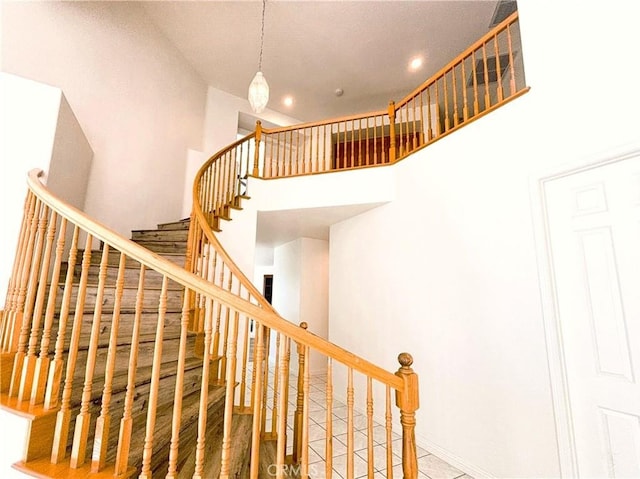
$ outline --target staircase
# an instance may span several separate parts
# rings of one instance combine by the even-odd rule
[[[138,476],[141,472],[146,435],[135,432],[145,430],[153,368],[158,309],[162,288],[163,276],[156,271],[145,269],[143,294],[138,294],[141,263],[131,260],[126,261],[123,273],[119,274],[120,254],[116,251],[109,251],[103,267],[103,249],[87,251],[78,248],[77,258],[90,258],[87,270],[83,313],[79,317],[81,327],[72,382],[77,385],[83,384],[91,340],[96,302],[100,300],[101,310],[96,346],[96,360],[87,412],[94,418],[100,417],[109,347],[115,352],[110,395],[110,416],[119,417],[123,414],[131,365],[135,365],[135,377],[130,406],[132,435],[128,447],[128,469],[120,477]],[[161,356],[158,375],[158,393],[153,440],[153,453],[149,465],[152,477],[164,477],[167,471],[170,445],[181,330],[183,286],[168,280]],[[198,334],[190,332],[186,338],[187,346],[182,381],[182,407],[180,425],[180,448],[176,463],[178,478],[191,478],[194,473],[203,368],[202,352],[197,350]],[[121,425],[119,421],[111,421],[107,429],[108,446],[103,459],[108,466],[99,473],[91,473],[89,464],[71,468],[69,459],[60,459],[56,465],[50,462],[53,437],[47,437],[44,446],[30,452],[28,459],[17,464],[16,469],[31,475],[51,477],[113,477]],[[132,240],[180,267],[184,267],[189,223],[188,219],[159,225],[156,230],[133,230]],[[208,384],[206,456],[216,460],[205,461],[202,477],[218,477],[220,470],[220,456],[225,398],[225,383],[215,378]],[[234,423],[231,477],[245,477],[249,459],[251,416],[242,414]],[[66,458],[73,457],[74,427],[81,409],[83,388],[74,388],[68,406],[70,419],[68,438],[60,448]],[[51,332],[59,329],[68,262],[62,262]],[[68,311],[69,319],[75,315],[83,268],[82,263],[76,263],[71,274],[72,284]],[[95,444],[96,423],[92,422],[88,430],[86,446],[88,458]],[[29,405],[2,394],[2,405],[29,410]],[[64,351],[68,353],[71,340],[70,324],[67,324]],[[132,360],[129,353],[133,343],[137,344],[137,358]],[[114,333],[114,311],[118,311],[116,329]],[[49,354],[55,353],[52,341]],[[101,270],[104,286],[100,288]],[[119,275],[121,283],[120,295],[118,288]]]

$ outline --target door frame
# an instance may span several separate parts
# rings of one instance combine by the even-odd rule
[[[530,179],[530,192],[540,293],[553,407],[554,413],[559,462],[561,477],[572,478],[579,477],[579,469],[576,451],[564,347],[558,310],[558,302],[550,241],[550,230],[547,212],[547,199],[545,195],[546,185],[552,181],[640,156],[640,143],[633,143],[605,151],[568,164],[559,165],[534,174]]]

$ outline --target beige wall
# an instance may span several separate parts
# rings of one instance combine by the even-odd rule
[[[138,5],[115,2],[2,2],[2,67],[4,71],[52,85],[61,89],[95,153],[84,207],[85,211],[128,237],[132,228],[154,227],[156,223],[178,219],[182,211],[187,149],[201,150],[207,85],[173,46],[143,15]]]

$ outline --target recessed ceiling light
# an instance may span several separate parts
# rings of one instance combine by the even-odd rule
[[[290,107],[292,106],[294,101],[292,96],[286,96],[283,100],[283,104],[288,107]]]
[[[410,62],[408,67],[409,71],[415,71],[419,70],[422,66],[423,65],[423,61],[422,57],[414,57]]]

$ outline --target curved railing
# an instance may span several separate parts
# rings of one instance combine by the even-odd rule
[[[417,406],[417,387],[406,390],[408,377],[415,378],[410,369],[410,358],[403,356],[404,366],[401,376],[385,370],[307,331],[280,317],[247,277],[235,265],[213,233],[220,223],[212,219],[219,215],[225,215],[247,197],[240,180],[246,177],[250,156],[255,157],[255,134],[250,134],[214,155],[198,172],[194,184],[194,201],[187,252],[188,266],[193,272],[260,309],[263,314],[257,315],[245,309],[220,311],[212,309],[205,296],[198,294],[192,299],[193,311],[192,329],[199,334],[209,357],[221,358],[214,373],[216,378],[224,378],[227,389],[224,430],[226,438],[231,436],[234,413],[252,412],[254,419],[251,477],[257,477],[261,442],[271,441],[276,452],[273,470],[283,475],[288,464],[296,464],[305,478],[308,473],[308,417],[310,404],[308,358],[310,354],[325,357],[328,373],[323,407],[327,408],[325,436],[327,451],[332,449],[334,419],[332,408],[341,401],[346,409],[346,423],[340,418],[340,434],[346,433],[348,458],[344,477],[353,477],[354,457],[354,435],[360,428],[353,422],[356,415],[366,417],[371,469],[389,466],[389,478],[392,473],[392,440],[396,437],[392,431],[391,414],[391,390],[397,391],[402,405],[403,423],[407,428],[406,461],[405,477],[416,477],[417,465],[410,417]],[[379,443],[374,440],[374,388],[378,390],[377,398],[385,407],[378,417],[384,425],[389,463],[383,466],[374,464],[373,447]],[[336,396],[332,378],[340,368],[344,368],[346,388],[345,394]],[[290,365],[292,341],[296,344],[298,359],[297,370]],[[208,188],[210,184],[231,186],[231,191],[221,194]],[[356,382],[361,381],[360,407],[356,401]],[[293,440],[287,448],[287,429],[293,427]],[[327,452],[327,474],[332,471],[331,454]],[[228,461],[230,450],[225,450],[222,462]],[[288,400],[289,392],[296,394],[296,402]],[[267,391],[274,391],[273,397],[268,397]]]
[[[251,477],[257,477],[261,450],[270,446],[274,453],[273,476],[283,477],[287,467],[296,464],[302,477],[309,476],[309,417],[318,395],[310,392],[308,359],[311,351],[321,352],[329,363],[325,389],[327,470],[331,471],[334,417],[339,401],[344,401],[340,430],[347,435],[347,477],[354,477],[354,431],[367,429],[370,466],[374,468],[374,444],[387,441],[389,475],[393,466],[392,442],[398,435],[393,431],[391,392],[395,391],[405,433],[405,459],[405,477],[417,477],[412,415],[417,407],[415,376],[409,355],[401,355],[401,370],[394,375],[281,318],[259,298],[256,291],[231,262],[210,231],[192,229],[191,238],[208,238],[190,252],[196,275],[116,233],[53,196],[39,181],[35,170],[28,177],[29,189],[6,304],[0,321],[1,369],[3,378],[0,405],[33,419],[28,444],[20,469],[46,477],[67,477],[72,469],[113,477],[164,475],[185,478],[185,467],[197,478],[209,473],[212,460],[220,465],[215,475],[228,478],[234,441],[251,440]],[[207,420],[213,386],[224,387],[225,397],[220,453],[211,453]],[[250,439],[233,437],[234,423],[242,414],[252,414]],[[337,394],[333,387],[335,374],[346,374],[344,394]],[[374,435],[374,410],[382,418],[384,439]],[[195,415],[197,433],[186,433],[184,421]],[[128,310],[123,305],[131,290],[135,291],[135,307]],[[203,224],[205,213],[194,208],[193,225]],[[185,377],[196,365],[199,379],[197,385]],[[365,380],[366,398],[358,396],[357,381]],[[290,367],[292,342],[296,345],[297,361]],[[385,407],[373,409],[377,396]],[[162,429],[168,432],[166,443],[160,440]],[[192,329],[203,339],[194,343]],[[170,315],[179,317],[177,329]]]
[[[438,140],[527,92],[520,41],[518,12],[515,12],[398,102],[391,101],[384,110],[275,129],[263,129],[258,123],[255,135],[262,153],[255,160],[251,174],[265,179],[319,173],[389,164],[401,160],[413,152]]]

